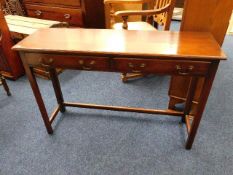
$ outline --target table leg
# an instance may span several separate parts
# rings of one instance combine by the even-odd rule
[[[40,92],[36,79],[32,69],[27,63],[27,62],[23,56],[22,54],[21,57],[25,70],[26,73],[28,78],[33,92],[37,103],[43,120],[46,127],[48,133],[51,134],[53,133],[53,130],[50,122],[49,119],[45,105],[43,101],[43,99]]]
[[[196,115],[195,113],[194,118],[191,127],[190,132],[188,135],[188,137],[186,143],[186,149],[191,149],[192,147],[193,142],[201,120],[203,112],[204,112],[205,106],[207,102],[208,97],[216,74],[219,62],[220,61],[213,62],[210,68],[209,73],[205,79],[202,91],[200,97],[198,105]]]
[[[55,68],[49,68],[49,72],[50,76],[53,86],[54,90],[57,100],[58,103],[60,107],[60,111],[63,112],[65,112],[64,100],[60,85],[60,84]]]
[[[186,98],[186,100],[184,108],[184,115],[182,117],[182,122],[185,123],[185,119],[186,115],[189,115],[192,105],[192,104],[196,90],[197,83],[198,79],[198,77],[191,77],[190,80],[188,91]]]

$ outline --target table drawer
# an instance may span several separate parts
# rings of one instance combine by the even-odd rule
[[[27,4],[25,5],[28,16],[43,19],[54,20],[56,21],[67,22],[71,25],[80,26],[80,27],[83,26],[83,22],[82,11],[81,9],[63,8],[59,7],[55,7],[39,5],[33,5]]]
[[[54,5],[70,6],[75,6],[77,7],[81,5],[80,0],[65,0],[67,1],[63,0],[24,0],[24,3],[44,3]]]
[[[38,54],[30,53],[26,53],[25,56],[29,65],[35,66],[50,67],[48,66],[59,68],[69,69],[88,70],[108,71],[110,70],[109,58],[105,57],[99,57],[79,56],[74,56],[66,55],[68,56],[60,55]]]
[[[210,62],[196,61],[184,61],[180,60],[176,61],[172,60],[168,60],[148,59],[143,59],[117,58],[113,58],[113,63],[115,71],[119,72],[128,73],[147,73],[162,74],[181,75],[185,76],[186,75],[203,75],[207,74],[210,64]]]

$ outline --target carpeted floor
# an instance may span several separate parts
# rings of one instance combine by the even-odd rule
[[[208,103],[195,141],[192,150],[188,151],[184,149],[185,134],[185,128],[179,127],[177,118],[131,113],[93,110],[89,109],[68,108],[66,113],[59,116],[54,125],[55,131],[53,135],[48,135],[46,131],[26,77],[23,77],[16,81],[8,81],[12,93],[12,97],[7,97],[1,87],[0,90],[0,175],[77,175],[129,175],[166,175],[184,175],[188,174],[201,175],[232,175],[233,169],[233,122],[232,118],[233,112],[233,36],[227,36],[223,48],[228,56],[228,61],[222,62],[218,71]],[[66,71],[59,76],[66,101],[94,102],[101,104],[106,104],[148,107],[167,107],[167,92],[170,77],[150,77],[123,84],[118,73],[100,73],[73,71]],[[50,113],[56,104],[50,81],[39,79],[39,84]]]

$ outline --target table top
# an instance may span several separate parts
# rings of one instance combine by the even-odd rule
[[[39,29],[44,28],[48,28],[52,26],[61,23],[57,21],[56,21],[40,19],[28,17],[21,16],[15,15],[6,15],[5,18],[10,32],[13,32],[26,35],[29,35],[33,33]]]
[[[198,32],[181,32],[159,31],[131,31],[123,30],[101,29],[82,29],[50,28],[48,29],[40,29],[17,44],[13,48],[13,50],[29,52],[50,53],[88,54],[119,56],[126,56],[157,57],[164,58],[162,57],[190,59],[189,58],[195,59],[212,60],[223,60],[227,58],[218,44],[210,33]]]

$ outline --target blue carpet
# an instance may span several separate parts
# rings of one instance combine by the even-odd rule
[[[66,113],[59,115],[53,126],[55,130],[54,135],[48,135],[44,126],[27,78],[23,77],[16,81],[7,81],[12,93],[12,97],[7,97],[1,87],[0,90],[0,175],[40,175],[44,174],[53,175],[110,175],[143,175],[167,174],[182,175],[190,174],[199,175],[232,175],[233,169],[233,123],[232,119],[233,109],[233,49],[233,37],[227,35],[223,48],[228,56],[228,61],[221,62],[198,133],[191,151],[184,150],[185,136],[185,128],[178,125],[179,119],[166,116],[157,116],[144,114],[104,111],[88,109],[68,108]],[[152,76],[125,84],[121,82],[119,74],[113,73],[66,71],[59,76],[66,101],[93,102],[100,104],[121,105],[147,107],[167,107],[168,100],[167,91],[169,83],[169,77]],[[55,99],[50,81],[38,79],[39,84],[49,113],[56,106]]]

